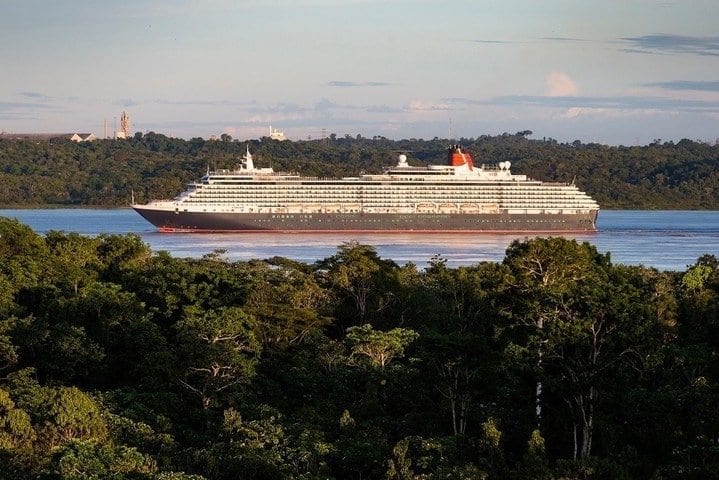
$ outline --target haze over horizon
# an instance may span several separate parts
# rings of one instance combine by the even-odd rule
[[[271,124],[293,140],[332,134],[392,138],[474,137],[531,130],[535,138],[631,145],[688,138],[712,143],[719,138],[719,4],[716,0],[671,1],[469,0],[247,0],[84,2],[78,1],[4,0],[0,20],[0,66],[0,132],[92,132],[101,137],[105,118],[111,132],[122,111],[130,113],[133,130],[186,138],[227,134],[239,139],[263,137]]]

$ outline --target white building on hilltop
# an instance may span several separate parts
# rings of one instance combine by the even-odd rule
[[[98,139],[94,133],[79,133],[75,132],[69,133],[7,133],[3,131],[0,135],[0,139],[17,140],[51,141],[62,140],[70,140],[76,142],[90,142]]]
[[[286,140],[284,133],[284,132],[272,128],[272,126],[269,126],[269,135],[270,139],[275,140],[282,141]]]

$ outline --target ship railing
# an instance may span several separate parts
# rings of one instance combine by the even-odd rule
[[[561,215],[590,214],[598,209],[574,208],[506,208],[501,210],[511,215],[520,214],[554,215]]]

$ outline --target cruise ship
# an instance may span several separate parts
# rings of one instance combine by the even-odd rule
[[[573,184],[537,181],[510,172],[510,162],[501,162],[495,166],[475,166],[470,154],[458,146],[450,146],[446,165],[410,166],[405,155],[399,155],[397,164],[382,173],[340,178],[319,178],[255,167],[249,147],[237,169],[210,171],[173,200],[154,200],[145,205],[133,204],[134,209],[162,232],[288,231],[321,232],[361,231],[366,232],[538,232],[594,232],[600,205]]]

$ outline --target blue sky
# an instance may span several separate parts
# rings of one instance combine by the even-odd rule
[[[241,139],[261,137],[271,124],[292,139],[318,138],[325,133],[401,138],[468,137],[532,129],[533,137],[627,145],[685,138],[713,142],[719,138],[719,3],[715,0],[585,0],[174,0],[78,1],[0,0],[0,129],[9,132],[90,131],[102,136],[104,118],[111,129],[123,110],[131,115],[133,131],[152,131],[185,138],[226,134]]]

